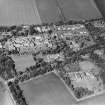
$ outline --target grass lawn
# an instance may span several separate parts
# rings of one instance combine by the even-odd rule
[[[85,61],[79,62],[79,65],[82,71],[92,71],[96,73],[99,73],[100,69],[101,68],[97,67],[98,66],[94,64],[94,63],[87,60]]]
[[[15,64],[17,72],[20,71],[24,71],[26,67],[29,67],[35,64],[35,62],[32,55],[25,55],[19,56],[11,55],[12,58],[15,62]]]

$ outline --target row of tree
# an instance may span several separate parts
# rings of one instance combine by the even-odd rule
[[[32,78],[36,78],[37,77],[45,74],[49,72],[53,71],[53,69],[50,64],[43,61],[44,60],[41,61],[42,60],[39,61],[34,65],[26,68],[25,72],[19,71],[21,72],[18,72],[16,77],[14,81],[17,83],[21,82],[21,83],[28,80]]]
[[[62,71],[58,71],[58,73],[65,83],[72,91],[74,93],[75,97],[79,99],[85,97],[89,95],[94,94],[94,91],[92,91],[87,88],[80,87],[76,87],[73,85],[71,80],[69,76],[66,76],[66,72]]]
[[[104,36],[105,32],[105,28],[97,27],[96,27],[91,23],[93,22],[89,22],[85,24],[85,25],[93,39],[96,43],[100,43],[101,44],[102,42],[102,45],[105,41],[105,34]],[[102,37],[102,35],[103,35],[103,36]]]
[[[15,101],[17,105],[28,105],[25,98],[23,94],[23,92],[20,88],[19,85],[13,82],[8,82],[8,86],[10,90],[10,91],[12,94]]]
[[[3,79],[7,80],[12,78],[16,76],[17,74],[15,67],[15,63],[12,59],[12,58],[6,55],[0,55],[0,75]]]
[[[37,29],[37,27],[42,28],[43,26],[47,28],[45,29],[51,29],[47,31],[50,33],[52,32],[54,27],[52,26],[57,25],[57,26],[62,25],[69,25],[80,24],[84,24],[89,23],[95,21],[100,21],[104,19],[100,18],[98,19],[85,20],[79,21],[71,20],[65,23],[61,21],[57,22],[58,23],[54,23],[48,24],[49,23],[44,23],[41,25],[21,25],[15,26],[17,25],[11,26],[0,26],[0,32],[12,32],[12,34],[17,35],[19,34],[18,32],[23,30],[24,27],[25,26],[29,28],[24,29],[24,33],[23,31],[21,34],[26,36],[26,35],[30,34],[31,35],[40,33]],[[43,31],[42,32],[43,34]]]

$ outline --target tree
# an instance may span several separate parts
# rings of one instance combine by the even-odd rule
[[[74,89],[74,92],[76,96],[78,99],[82,98],[86,96],[94,93],[94,91],[91,91],[87,89],[89,88],[77,87]]]
[[[0,73],[1,77],[4,77],[4,79],[8,79],[13,77],[13,76],[17,74],[15,68],[15,63],[12,59],[11,57],[5,55],[1,55],[0,58]]]
[[[103,70],[100,70],[99,75],[102,80],[104,85],[105,85],[105,69],[101,69]]]

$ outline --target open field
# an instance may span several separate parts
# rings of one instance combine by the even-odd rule
[[[29,105],[69,105],[69,104],[74,102],[75,100],[73,98],[68,92],[65,87],[59,79],[58,77],[53,74],[49,74],[51,75],[48,75],[44,77],[42,77],[42,78],[35,81],[35,80],[28,81],[27,83],[23,84],[20,85],[20,86],[23,91],[27,101],[28,101]],[[71,100],[70,98],[71,96]]]
[[[104,105],[105,101],[104,99],[105,95],[105,94],[90,98],[83,101],[77,102],[76,101],[68,91],[67,89],[62,82],[56,75],[52,73],[53,74],[46,75],[48,76],[41,77],[41,79],[37,79],[36,82],[34,79],[26,82],[26,83],[21,84],[20,86],[23,91],[27,101],[29,104],[30,105],[50,105],[48,104],[53,105]],[[4,92],[6,93],[0,93],[0,105],[14,105],[9,95],[8,91]]]
[[[68,91],[64,85],[56,75],[52,73],[53,74],[50,74],[41,78],[42,79],[35,80],[37,81],[32,80],[27,82],[28,83],[21,84],[20,88],[25,91],[23,91],[27,101],[28,101],[29,105],[104,105],[105,101],[104,99],[105,95],[105,94],[98,96],[94,97],[90,99],[85,100],[78,103],[76,101]]]
[[[61,16],[59,8],[56,2],[56,0],[4,0],[0,0],[0,24],[8,25],[23,24],[39,24],[47,22],[56,22],[62,20],[62,14]],[[73,19],[74,20],[88,19],[97,18],[101,17],[101,16],[93,1],[94,0],[57,0],[59,2],[59,6],[60,6],[64,15],[66,19],[66,21]]]
[[[13,25],[17,24],[15,25],[22,24],[41,24],[40,16],[39,15],[37,10],[36,3],[35,4],[34,0],[0,0],[0,25]]]
[[[7,90],[3,93],[0,92],[0,105],[14,105],[12,101],[8,91]]]
[[[32,56],[33,55],[24,55],[20,56],[16,55],[11,55],[13,60],[15,61],[15,64],[17,72],[20,71],[25,71],[26,67],[29,67],[35,64],[34,60]]]
[[[61,12],[62,12],[64,16],[66,21],[73,20],[89,19],[101,17],[101,15],[96,7],[94,2],[93,1],[93,0],[40,0],[36,0],[36,2],[39,14],[43,24],[44,21],[45,23],[48,22],[54,22],[62,20],[62,17]],[[58,1],[58,5],[57,2],[57,1]],[[61,9],[62,11],[59,10]]]

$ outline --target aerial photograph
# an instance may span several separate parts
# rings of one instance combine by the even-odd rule
[[[0,0],[0,105],[105,105],[105,0]]]

